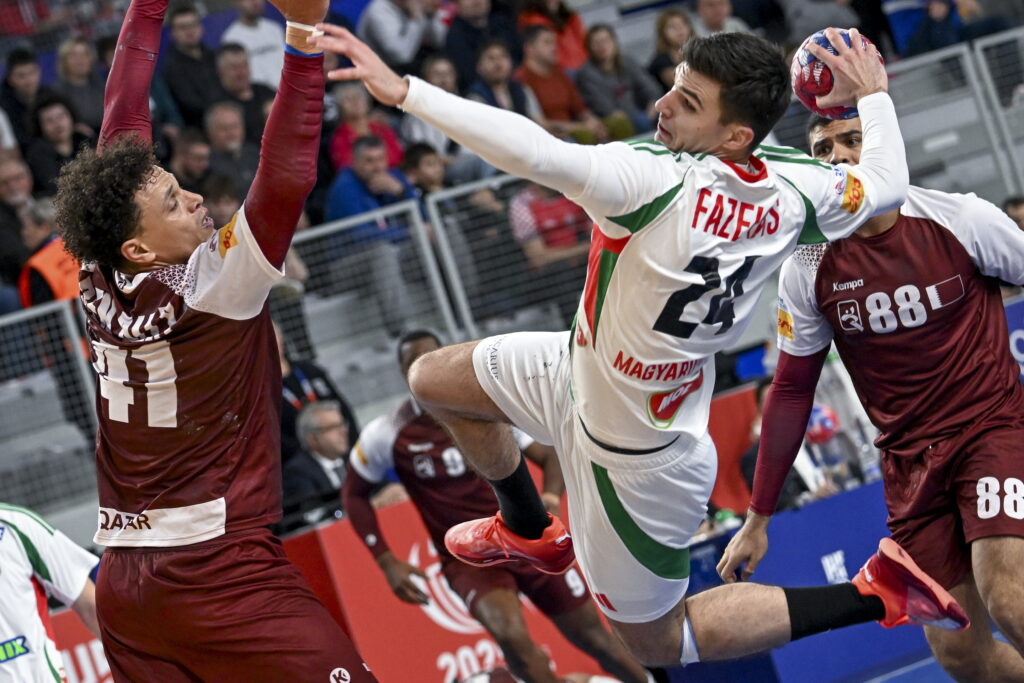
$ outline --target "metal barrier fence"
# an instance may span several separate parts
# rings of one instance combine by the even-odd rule
[[[33,507],[44,512],[54,510],[93,494],[95,490],[94,447],[95,421],[93,397],[93,378],[73,302],[61,301],[39,306],[0,318],[0,444],[0,501]]]
[[[1024,194],[1024,27],[986,37],[975,42],[974,49],[983,85],[989,97],[990,108],[1006,153],[1010,160],[1011,176],[1016,185],[1016,194]]]

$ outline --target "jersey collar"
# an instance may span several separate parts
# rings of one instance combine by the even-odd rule
[[[752,155],[748,158],[748,165],[753,169],[753,173],[741,166],[725,159],[721,159],[723,163],[732,169],[741,180],[748,183],[755,183],[763,180],[767,178],[767,165],[760,159]]]

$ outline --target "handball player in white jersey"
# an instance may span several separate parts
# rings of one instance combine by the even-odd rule
[[[426,120],[500,169],[558,190],[585,209],[594,222],[587,281],[573,330],[560,333],[518,333],[445,348],[420,358],[409,379],[416,400],[447,426],[463,453],[496,490],[500,515],[452,527],[445,544],[462,561],[482,565],[523,558],[546,572],[565,571],[575,554],[600,606],[629,649],[645,664],[662,666],[742,656],[832,628],[878,619],[889,626],[909,621],[961,628],[967,621],[958,605],[887,538],[852,584],[793,589],[747,584],[725,586],[685,599],[689,573],[688,543],[703,517],[716,473],[716,453],[706,430],[715,352],[734,342],[748,322],[765,280],[800,243],[843,238],[869,218],[902,204],[908,183],[905,156],[885,73],[873,48],[865,48],[852,30],[852,49],[830,30],[838,55],[814,50],[833,70],[837,85],[820,105],[857,104],[868,140],[858,167],[826,165],[793,149],[758,146],[790,102],[788,70],[777,50],[762,39],[736,33],[691,40],[677,70],[675,86],[658,101],[659,123],[656,141],[583,146],[558,141],[521,116],[449,95],[416,78],[399,78],[366,46],[344,29],[329,26],[316,44],[349,57],[355,66],[331,72],[331,79],[361,79],[377,99]],[[545,511],[512,436],[509,421],[557,451],[565,474],[574,536]]]

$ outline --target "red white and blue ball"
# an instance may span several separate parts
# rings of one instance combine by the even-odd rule
[[[805,436],[808,442],[816,445],[828,442],[835,436],[839,429],[840,425],[838,416],[830,406],[822,404],[815,404],[812,409]]]
[[[791,79],[793,92],[803,105],[816,114],[832,119],[848,119],[858,116],[857,108],[850,106],[840,106],[828,108],[822,108],[817,105],[816,97],[826,95],[832,90],[834,83],[833,75],[829,67],[815,57],[807,48],[811,43],[819,45],[834,55],[838,54],[822,30],[815,33],[808,37],[795,52],[791,66]],[[847,45],[851,44],[849,32],[842,29],[836,29]],[[861,36],[863,44],[875,48],[870,41]]]

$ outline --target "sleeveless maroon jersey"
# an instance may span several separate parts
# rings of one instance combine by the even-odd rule
[[[1009,350],[1007,325],[997,277],[1015,283],[1024,282],[1024,235],[995,207],[972,195],[954,195],[912,187],[897,223],[882,235],[866,238],[855,235],[831,244],[801,247],[784,266],[780,286],[780,349],[795,355],[810,355],[834,341],[868,414],[881,433],[876,445],[898,454],[912,454],[983,419],[1017,418],[1024,413],[1024,388],[1018,379],[1019,369]]]
[[[443,541],[446,531],[458,523],[495,514],[498,509],[497,500],[490,486],[471,469],[444,429],[432,417],[421,411],[412,398],[408,398],[387,414],[372,421],[361,433],[352,455],[351,464],[361,477],[374,484],[383,481],[392,467],[418,511],[440,556],[449,556]],[[517,430],[516,435],[522,449],[533,441]]]
[[[82,270],[80,283],[94,367],[97,373],[97,466],[100,506],[96,543],[115,546],[179,546],[206,540],[230,531],[270,524],[280,517],[280,366],[265,297],[281,273],[267,262],[249,229],[243,210],[192,254],[188,263],[133,276],[88,264]]]

